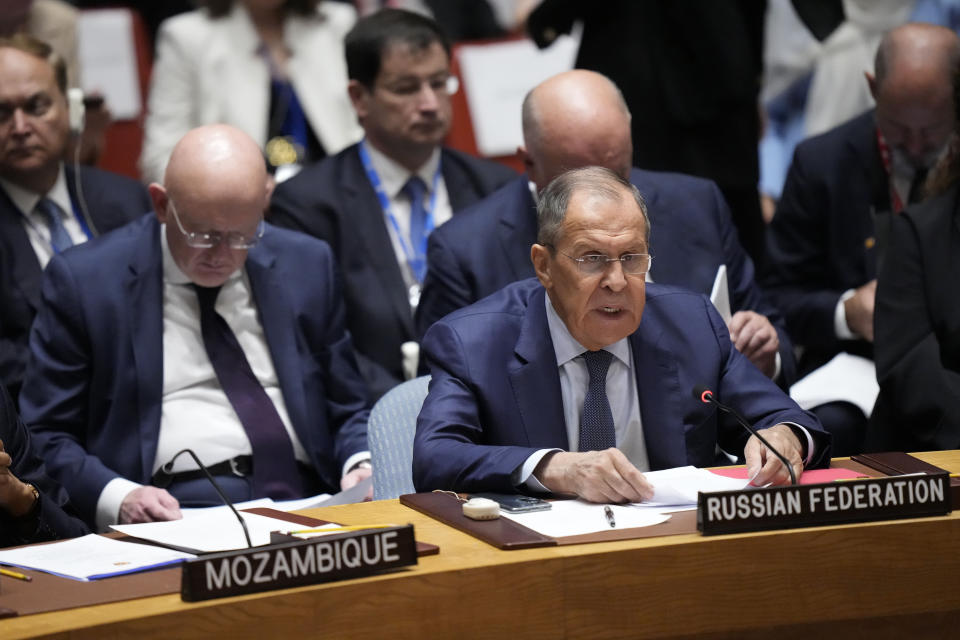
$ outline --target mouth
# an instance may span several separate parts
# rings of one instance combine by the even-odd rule
[[[601,306],[598,310],[606,315],[615,315],[623,312],[623,308],[619,306]]]

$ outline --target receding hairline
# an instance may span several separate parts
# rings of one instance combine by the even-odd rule
[[[925,23],[908,23],[887,32],[880,41],[874,61],[874,74],[876,85],[880,86],[896,68],[897,64],[904,60],[923,58],[925,65],[931,58],[926,55],[920,56],[920,49],[936,48],[942,55],[943,71],[949,75],[960,63],[960,39],[955,32],[943,26]],[[912,38],[911,34],[919,34]]]

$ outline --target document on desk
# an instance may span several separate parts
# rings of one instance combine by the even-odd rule
[[[231,511],[218,509],[184,519],[161,522],[121,525],[111,525],[112,529],[130,536],[153,542],[176,549],[198,553],[222,551],[247,548],[243,530],[235,515]],[[246,523],[253,546],[269,545],[271,531],[290,530],[291,522],[244,512],[239,513]]]
[[[35,570],[81,581],[87,581],[142,571],[181,562],[196,557],[191,554],[165,548],[117,540],[93,534],[50,544],[28,546],[15,549],[0,551],[0,564]]]
[[[657,509],[663,507],[680,507],[693,508],[697,506],[698,493],[703,492],[738,490],[748,486],[748,479],[724,477],[692,466],[675,468],[644,473],[645,477],[654,487],[654,495],[651,500],[632,505],[644,509]]]
[[[651,510],[634,509],[629,505],[607,505],[592,503],[581,500],[560,500],[552,502],[551,510],[525,513],[508,513],[501,510],[501,515],[543,535],[554,537],[572,536],[612,530],[605,513],[605,506],[610,506],[614,516],[616,529],[643,527],[659,524],[669,519],[670,514],[661,514]]]

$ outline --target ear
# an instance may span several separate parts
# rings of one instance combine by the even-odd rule
[[[864,73],[871,95],[876,103],[878,89],[875,77],[871,72],[865,71]]]
[[[269,211],[271,199],[277,183],[275,177],[271,174],[268,173],[266,177],[265,198],[264,209],[265,213]]]
[[[534,166],[533,160],[531,156],[524,145],[519,145],[517,148],[517,154],[522,162],[525,169],[528,175],[532,175],[532,170]]]
[[[348,95],[359,120],[362,123],[369,113],[368,101],[369,103],[370,92],[363,84],[356,80],[350,80],[347,85]]]
[[[550,291],[552,288],[552,276],[551,272],[552,262],[552,256],[548,247],[538,244],[533,244],[531,248],[531,258],[537,277],[546,290]]]
[[[153,204],[154,210],[160,223],[166,223],[168,217],[167,212],[169,199],[164,187],[158,183],[154,182],[148,186],[148,190],[149,196]]]

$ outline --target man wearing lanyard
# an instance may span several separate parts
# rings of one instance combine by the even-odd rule
[[[429,233],[458,211],[481,199],[515,176],[510,169],[442,147],[451,122],[451,96],[458,84],[450,72],[450,45],[434,21],[409,11],[386,9],[360,20],[347,36],[345,46],[349,79],[348,91],[366,139],[313,166],[278,186],[271,204],[272,223],[306,232],[327,241],[336,253],[344,281],[348,325],[356,346],[359,363],[374,399],[404,379],[403,344],[417,340],[413,317],[426,267],[426,241]]]
[[[883,257],[891,217],[920,198],[924,179],[946,148],[954,125],[951,81],[952,71],[960,58],[960,39],[950,29],[926,24],[907,24],[886,34],[878,49],[874,74],[866,73],[876,108],[798,146],[767,239],[767,263],[762,282],[784,313],[793,342],[805,349],[798,366],[801,377],[817,369],[842,352],[862,357],[863,380],[874,386],[872,368],[873,312],[877,273]],[[835,400],[811,408],[834,438],[834,456],[860,452],[872,399],[868,395],[858,400],[844,388],[833,388]],[[851,388],[858,384],[851,374],[847,379]]]
[[[136,181],[87,167],[77,168],[65,165],[63,155],[70,135],[66,91],[66,72],[63,60],[45,44],[28,36],[0,39],[0,378],[15,399],[21,385],[26,358],[28,333],[39,302],[41,273],[52,256],[101,233],[120,226],[150,210],[149,198],[145,189]]]

